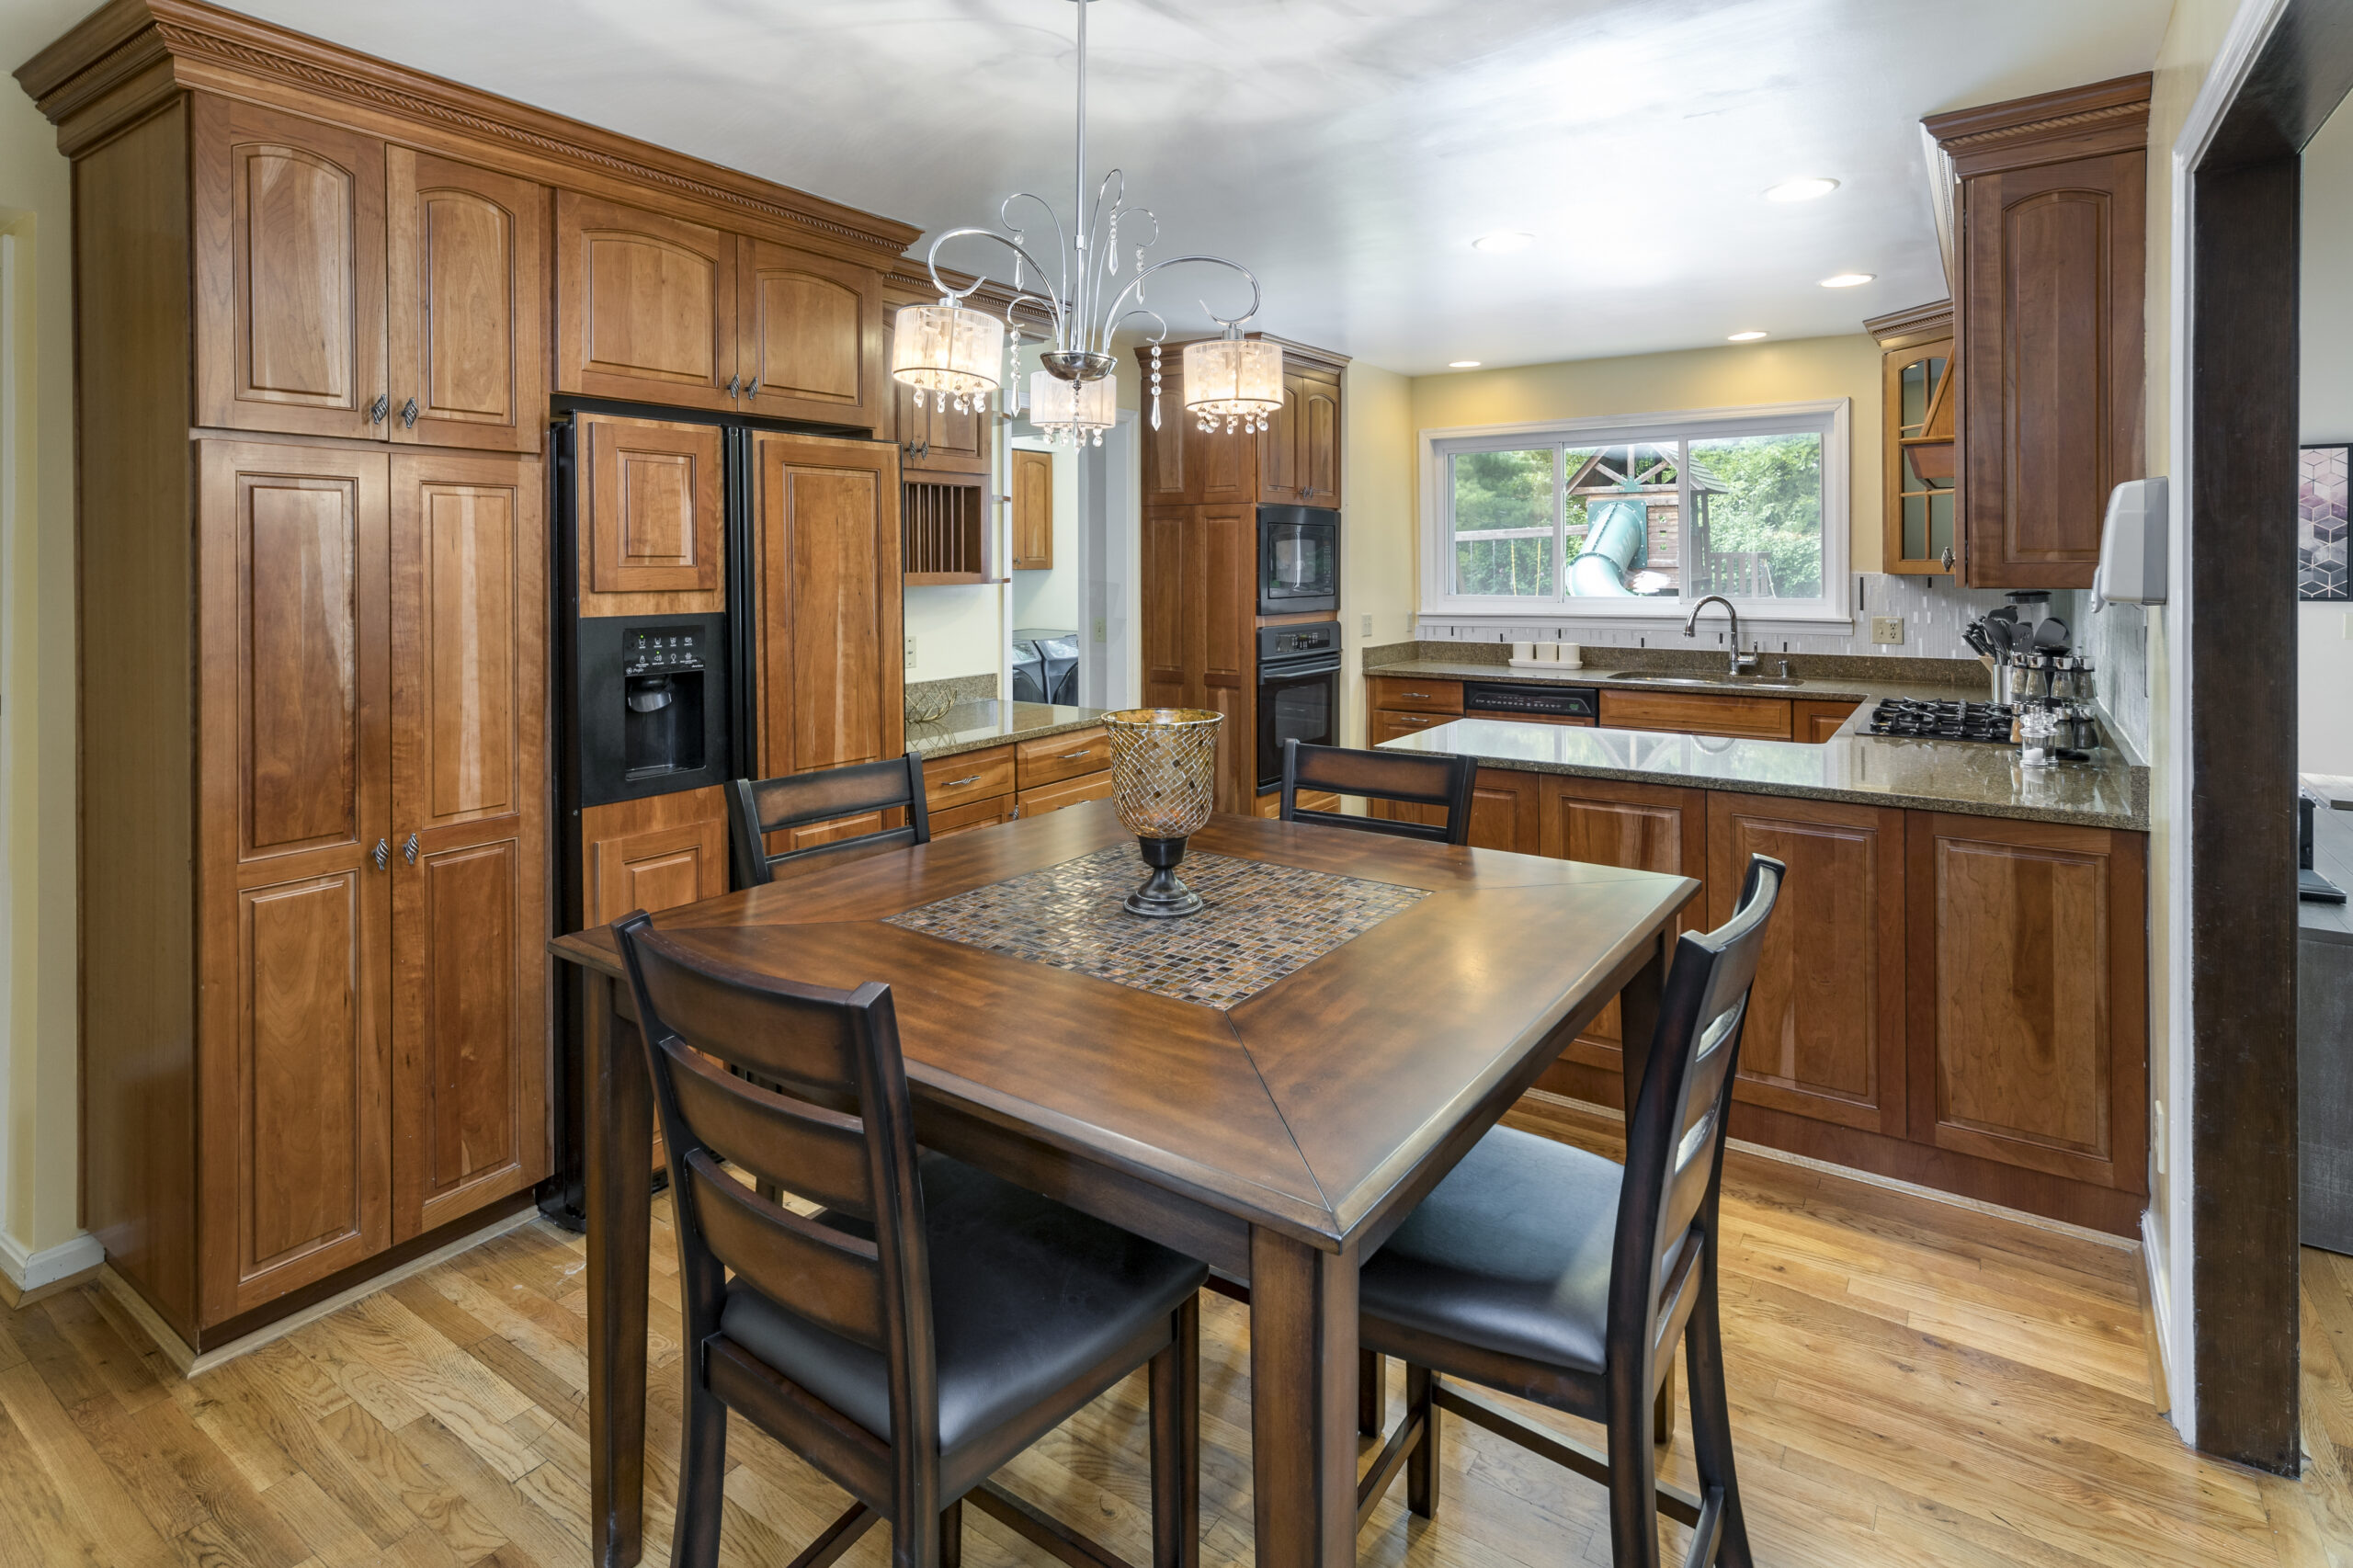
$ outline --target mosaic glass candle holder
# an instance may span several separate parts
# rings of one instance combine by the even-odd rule
[[[1164,708],[1119,710],[1103,716],[1110,748],[1113,800],[1120,823],[1136,836],[1150,876],[1121,905],[1130,914],[1157,918],[1188,915],[1203,908],[1202,900],[1175,875],[1188,838],[1206,823],[1211,809],[1217,740],[1223,715],[1208,710]]]

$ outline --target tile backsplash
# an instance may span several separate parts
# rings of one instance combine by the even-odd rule
[[[1855,655],[1890,654],[1913,658],[1971,658],[1975,655],[1960,636],[1962,626],[2006,602],[2001,591],[1954,588],[1945,577],[1858,574],[1849,577],[1849,606],[1856,626],[1852,631],[1788,633],[1776,630],[1754,641],[1767,653]],[[1689,647],[1677,626],[1641,625],[1573,616],[1533,618],[1519,625],[1451,620],[1442,614],[1418,617],[1418,635],[1426,640],[1475,642],[1557,641],[1611,647]],[[1869,641],[1869,617],[1899,616],[1905,625],[1903,644],[1881,645]],[[1703,619],[1697,643],[1721,645],[1724,620],[1712,610]]]

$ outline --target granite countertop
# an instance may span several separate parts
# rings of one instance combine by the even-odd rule
[[[1100,723],[1103,710],[1056,705],[986,699],[958,703],[939,719],[927,723],[905,722],[905,748],[928,760],[1087,728]]]
[[[1524,770],[2141,831],[2148,830],[2147,769],[2109,748],[2094,762],[2034,768],[2023,767],[2014,747],[1981,743],[1876,737],[1855,733],[1869,709],[1860,709],[1824,744],[1720,738],[1673,733],[1590,728],[1481,718],[1458,720],[1385,743],[1385,749],[1469,755],[1490,766]]]
[[[1649,672],[1654,676],[1672,675],[1672,683],[1654,678],[1608,679],[1622,665],[1606,657],[1579,668],[1526,670],[1501,665],[1421,658],[1391,661],[1365,667],[1364,676],[1582,686],[1620,689],[1873,703],[1887,696],[1990,701],[1989,682],[1977,665],[1955,661],[1888,660],[1884,675],[1802,673],[1802,685],[1768,685],[1751,680],[1709,679],[1709,671],[1680,665]],[[1967,685],[1920,676],[1944,674],[1949,665],[1968,674]],[[1630,654],[1624,664],[1633,664],[1639,655]],[[1720,670],[1722,659],[1711,661]]]

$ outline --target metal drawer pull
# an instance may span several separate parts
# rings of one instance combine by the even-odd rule
[[[407,429],[414,429],[419,416],[420,410],[415,399],[412,396],[407,399],[401,412],[404,427]]]
[[[981,776],[975,775],[962,778],[943,782],[939,787],[943,789],[952,789],[976,783],[980,780]]]
[[[1423,699],[1431,699],[1431,694],[1420,692],[1407,692],[1400,694],[1406,698]]]
[[[390,845],[387,840],[380,838],[371,855],[376,867],[380,871],[388,868]]]
[[[1061,755],[1060,760],[1077,760],[1089,758],[1094,755],[1090,749]]]
[[[367,412],[370,424],[381,424],[389,408],[389,394],[380,393],[369,406]]]
[[[414,866],[416,862],[420,841],[417,833],[412,831],[404,847],[404,854],[408,863]]]

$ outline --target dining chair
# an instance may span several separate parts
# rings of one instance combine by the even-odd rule
[[[1306,744],[1286,740],[1279,812],[1279,820],[1315,823],[1453,845],[1467,844],[1477,759],[1452,756],[1350,749]],[[1358,816],[1300,806],[1297,796],[1304,789],[1397,803],[1439,808],[1446,813],[1443,823]]]
[[[1693,1528],[1686,1568],[1748,1568],[1752,1562],[1735,1477],[1722,1347],[1717,1273],[1722,1162],[1746,999],[1786,868],[1768,856],[1751,857],[1735,915],[1716,931],[1680,937],[1628,1129],[1625,1165],[1534,1134],[1498,1127],[1483,1137],[1359,1271],[1360,1342],[1406,1362],[1406,1412],[1359,1488],[1360,1522],[1403,1467],[1410,1511],[1430,1517],[1439,1502],[1439,1412],[1449,1411],[1608,1487],[1614,1562],[1622,1568],[1658,1568],[1660,1511]],[[1653,1407],[1679,1335],[1686,1349],[1698,1495],[1656,1483]],[[1607,1453],[1527,1423],[1441,1379],[1461,1379],[1604,1424]]]
[[[688,1356],[673,1568],[711,1568],[719,1551],[728,1411],[743,1415],[850,1494],[855,1502],[798,1561],[830,1564],[879,1518],[892,1524],[893,1568],[956,1568],[965,1498],[1076,1568],[1117,1560],[988,1479],[999,1468],[1133,1370],[1148,1367],[1154,1568],[1194,1568],[1198,1562],[1199,1290],[1204,1265],[938,1153],[918,1151],[890,989],[871,983],[847,992],[767,978],[694,953],[655,931],[642,910],[615,924],[646,1050],[669,1166]],[[726,1161],[801,1199],[812,1212],[759,1196],[722,1167]]]
[[[909,753],[900,758],[760,780],[734,779],[726,786],[732,862],[737,888],[769,884],[775,867],[799,858],[859,848],[898,846],[928,843],[930,836],[920,755]],[[902,825],[773,855],[766,852],[767,836],[779,831],[893,809],[906,812]]]

